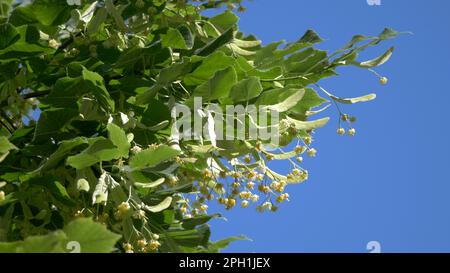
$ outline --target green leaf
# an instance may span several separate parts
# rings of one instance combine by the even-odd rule
[[[17,41],[20,37],[20,36],[15,27],[8,23],[4,24],[0,24],[0,50],[7,48],[9,46]]]
[[[227,97],[229,95],[231,88],[235,85],[237,81],[237,77],[235,69],[233,67],[229,67],[225,69],[217,72],[211,79],[199,86],[194,90],[193,96],[202,97],[204,101],[209,101]]]
[[[56,178],[48,176],[49,177],[37,178],[35,179],[40,180],[38,184],[40,184],[48,189],[48,190],[54,198],[56,200],[68,207],[72,207],[76,204],[71,198],[68,193],[66,189],[60,182],[56,181]]]
[[[88,89],[93,92],[94,95],[100,104],[106,111],[110,112],[114,111],[114,100],[110,96],[104,84],[103,77],[99,74],[95,72],[90,71],[84,68],[82,72],[82,77],[87,86]]]
[[[158,79],[158,84],[162,85],[163,86],[167,85],[177,80],[182,76],[183,76],[189,72],[190,72],[192,64],[186,59],[185,59],[181,62],[175,63],[168,67],[161,70]]]
[[[31,236],[26,238],[23,243],[19,244],[15,250],[16,253],[60,253],[65,252],[64,243],[66,237],[64,233],[60,231],[59,231],[43,236]]]
[[[67,108],[71,108],[78,109],[78,105],[77,102],[80,97],[88,91],[83,85],[82,81],[78,78],[63,77],[57,80],[50,93],[43,99],[41,101],[46,104],[56,107]]]
[[[98,9],[93,18],[89,23],[87,29],[87,33],[88,35],[92,35],[97,34],[97,32],[102,24],[103,24],[107,17],[108,13],[108,12],[105,8],[101,7],[103,8]]]
[[[227,11],[224,12],[209,19],[210,24],[211,23],[222,32],[233,27],[234,26],[238,23],[239,19],[233,12],[227,10]]]
[[[67,241],[70,242],[71,241],[79,243],[81,253],[108,253],[113,251],[114,246],[121,236],[110,231],[106,229],[104,225],[95,222],[91,219],[85,218],[81,218],[71,222],[64,227],[64,231],[67,237]]]
[[[83,169],[90,166],[102,161],[109,161],[113,159],[117,159],[120,157],[120,153],[115,145],[108,139],[102,137],[98,137],[98,138],[91,140],[91,143],[88,148],[87,148],[77,155],[71,156],[67,158],[67,164],[77,169]]]
[[[233,86],[230,93],[230,97],[233,101],[234,102],[239,102],[243,101],[247,102],[256,97],[259,96],[263,89],[263,88],[258,77],[253,76],[246,79],[239,81],[237,84]]]
[[[3,154],[9,152],[10,150],[19,149],[16,146],[9,142],[8,138],[7,138],[4,136],[0,136],[0,154]]]
[[[15,0],[0,0],[0,23],[7,20],[11,7],[11,6],[14,1]]]
[[[385,28],[379,36],[378,36],[380,40],[385,40],[389,39],[394,38],[400,34],[396,31],[390,28]]]
[[[126,158],[128,158],[129,151],[130,147],[130,144],[125,133],[121,128],[116,125],[112,123],[111,123],[107,125],[107,129],[109,134],[109,138],[113,144],[117,147],[118,151],[118,156]]]
[[[196,49],[195,55],[202,56],[207,56],[214,52],[221,47],[229,43],[233,40],[234,36],[234,29],[230,28],[219,36],[203,47],[197,50]]]
[[[199,215],[192,218],[187,219],[183,220],[182,227],[187,230],[196,228],[197,226],[205,224],[214,218],[218,218],[222,217],[220,214],[216,213],[217,214],[205,215]]]
[[[305,32],[305,33],[300,39],[298,42],[299,43],[312,43],[310,44],[319,43],[323,41],[323,39],[313,30],[310,29]]]
[[[54,52],[54,49],[46,46],[43,46],[35,42],[31,43],[28,42],[30,32],[34,32],[32,27],[26,25],[15,28],[19,35],[18,34],[19,39],[10,45],[6,48],[0,50],[0,57],[2,61],[11,60],[17,60],[24,57],[35,56],[42,53],[47,53]]]
[[[31,4],[21,7],[15,8],[11,15],[10,21],[15,25],[20,25],[37,21],[45,26],[54,26],[60,24],[62,24],[68,20],[70,16],[70,11],[73,7],[67,6],[66,1],[56,0],[34,0]]]
[[[319,106],[328,101],[319,96],[315,90],[311,88],[305,88],[305,93],[303,97],[299,103],[291,109],[290,108],[290,112],[301,117],[304,117],[308,111],[312,108]]]
[[[250,239],[243,235],[239,236],[236,236],[230,237],[214,242],[209,242],[207,249],[207,252],[210,253],[217,253],[221,251],[223,249],[228,247],[230,243],[237,241],[247,240],[251,240]]]
[[[69,252],[71,243],[74,243],[80,247],[78,250],[84,253],[108,253],[112,251],[116,242],[120,239],[121,236],[107,230],[105,226],[101,224],[93,222],[91,219],[85,218],[81,218],[71,222],[62,229],[45,235],[37,236],[29,236],[24,241],[20,241],[5,243],[0,243],[0,253],[64,253]]]
[[[179,245],[188,247],[207,246],[211,232],[209,226],[205,224],[206,225],[202,225],[196,229],[189,230],[175,231],[170,231],[166,234],[172,239]]]
[[[128,29],[123,18],[122,19],[121,13],[118,8],[114,6],[113,0],[106,0],[105,3],[105,7],[108,12],[113,18],[116,24],[119,29],[120,30],[124,32]]]
[[[55,167],[69,154],[71,150],[80,145],[87,143],[86,139],[82,137],[78,137],[73,139],[65,141],[60,142],[58,149],[49,157],[47,159],[36,171],[44,172],[49,170]]]
[[[291,89],[289,93],[288,92],[289,96],[284,96],[278,95],[278,97],[279,101],[275,104],[270,104],[268,105],[263,103],[264,100],[259,100],[258,103],[260,105],[266,105],[268,110],[269,109],[282,113],[280,112],[285,112],[296,106],[301,99],[302,99],[304,94],[305,94],[305,89]]]
[[[34,141],[41,141],[48,140],[53,136],[58,134],[69,121],[78,115],[78,111],[73,109],[56,108],[52,108],[42,112],[40,116],[35,130],[34,137]]]
[[[174,149],[166,145],[161,145],[154,149],[147,149],[142,151],[138,153],[130,159],[130,167],[134,169],[142,169],[142,168],[155,166],[160,163],[164,161],[169,160],[173,158],[178,155],[179,155],[180,151]]]
[[[2,162],[8,155],[11,150],[14,150],[19,149],[16,146],[9,142],[9,140],[4,136],[0,136],[0,162]]]
[[[235,64],[235,60],[231,57],[220,51],[219,51],[210,55],[203,60],[200,66],[197,67],[192,73],[188,74],[184,77],[184,84],[192,86],[199,85],[207,81],[217,72]]]
[[[0,243],[0,253],[60,253],[65,252],[64,243],[66,239],[66,235],[61,231],[57,231],[47,235],[35,236],[29,236],[23,241]]]
[[[187,44],[185,40],[185,37],[181,34],[179,30],[170,27],[166,34],[162,34],[161,36],[161,40],[163,47],[170,47],[174,49],[190,49]]]

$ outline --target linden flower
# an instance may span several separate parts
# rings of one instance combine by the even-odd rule
[[[301,181],[303,181],[307,180],[309,175],[308,171],[304,170],[300,176]]]
[[[228,208],[229,206],[230,208],[235,206],[236,204],[236,200],[232,198],[228,198],[227,204]]]
[[[77,217],[83,217],[84,216],[83,211],[78,210],[78,211],[75,212],[74,216]],[[0,197],[0,202],[1,200],[1,196]],[[1,192],[0,194],[1,195]]]
[[[306,137],[304,138],[304,142],[306,145],[310,145],[312,142],[313,141],[311,137]]]
[[[129,243],[125,243],[122,245],[124,250],[128,253],[133,253],[129,251],[133,251],[133,246]]]
[[[144,239],[139,240],[137,242],[137,246],[138,244],[139,248],[145,248],[147,245],[148,244],[146,240]]]
[[[380,80],[380,84],[382,85],[386,85],[388,82],[388,78],[386,77],[381,77]]]
[[[288,199],[289,198],[289,194],[285,193],[280,195],[276,198],[276,200],[279,204],[280,203]]]
[[[200,206],[199,210],[203,212],[205,212],[208,208],[209,207],[205,204],[204,204]]]
[[[303,162],[303,157],[300,156],[296,158],[296,161],[300,163]]]
[[[245,199],[250,198],[251,194],[251,193],[247,191],[244,191],[239,193],[239,197],[242,199]]]
[[[264,179],[264,175],[262,174],[258,174],[256,178],[258,179],[256,180],[262,181]]]
[[[342,128],[338,128],[337,130],[337,134],[340,135],[344,135],[345,133],[345,129],[341,127]]]
[[[144,219],[146,215],[144,210],[139,210],[135,212],[134,217],[138,219]]]
[[[300,154],[304,152],[304,147],[299,145],[298,145],[294,148],[294,151],[295,153]]]
[[[181,213],[183,214],[187,212],[187,208],[185,207],[181,207],[180,210]]]
[[[155,240],[157,240],[161,237],[157,234],[155,232],[153,235],[152,233],[152,238]]]
[[[259,200],[259,196],[257,194],[253,194],[255,195],[252,195],[250,199],[251,199],[252,202],[257,202]]]
[[[271,183],[270,187],[274,189],[276,189],[280,187],[280,183],[275,181]]]
[[[264,202],[262,205],[263,208],[269,210],[272,208],[272,203],[268,202]]]
[[[356,130],[354,128],[350,128],[352,129],[349,129],[348,134],[350,136],[354,136],[356,134]]]
[[[61,44],[54,39],[51,39],[50,41],[49,39],[48,46],[55,49],[57,49],[60,45]]]
[[[77,188],[80,192],[81,191],[89,192],[90,188],[89,182],[86,179],[82,178],[77,180]]]
[[[203,169],[203,177],[206,178],[210,178],[212,177],[212,173],[209,169],[205,169],[204,171]]]
[[[307,152],[308,156],[313,157],[315,157],[317,153],[317,150],[313,148],[309,149]]]
[[[232,171],[230,175],[231,177],[236,179],[240,177],[242,175],[240,173],[233,171]]]
[[[169,185],[170,185],[172,186],[177,184],[178,182],[178,178],[174,176],[170,176],[167,181]]]
[[[244,209],[245,208],[249,206],[249,202],[247,200],[243,200],[241,203],[241,205]]]
[[[253,171],[249,171],[246,175],[246,178],[250,180],[254,179],[257,175],[257,173]]]
[[[123,202],[119,205],[118,204],[117,210],[120,212],[118,213],[124,214],[130,210],[130,206],[128,202]]]
[[[246,155],[244,158],[244,160],[246,163],[250,163],[252,159],[251,159],[250,155]]]
[[[261,184],[261,185],[258,186],[258,190],[261,192],[266,193],[270,192],[270,188],[267,186],[265,186]]]
[[[267,154],[266,157],[267,160],[270,161],[274,159],[273,155]]]
[[[162,245],[158,242],[160,241],[155,240],[151,240],[149,244],[148,245],[149,249],[152,250],[156,250]]]
[[[255,185],[255,183],[250,181],[250,182],[247,183],[246,187],[249,189],[253,189]]]
[[[182,164],[183,162],[183,160],[178,156],[177,155],[174,159],[175,162],[179,164]]]

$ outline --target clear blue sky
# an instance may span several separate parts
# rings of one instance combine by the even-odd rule
[[[450,1],[440,0],[381,0],[382,6],[369,6],[365,0],[332,1],[328,0],[255,0],[247,4],[248,12],[241,14],[240,27],[245,33],[254,33],[265,42],[280,40],[294,41],[308,28],[313,28],[326,40],[320,47],[331,50],[337,49],[355,34],[377,34],[386,26],[403,31],[413,31],[414,35],[401,37],[369,52],[367,56],[374,56],[381,53],[390,45],[395,45],[396,51],[390,62],[377,70],[390,79],[388,86],[381,86],[373,75],[365,71],[352,68],[339,70],[342,75],[322,82],[323,86],[340,95],[359,95],[374,91],[379,95],[376,101],[365,104],[345,107],[346,111],[357,116],[357,137],[352,138],[336,136],[336,114],[332,109],[328,113],[332,116],[332,120],[327,127],[318,131],[316,137],[317,158],[306,163],[310,171],[310,180],[304,184],[292,186],[288,189],[292,201],[283,205],[277,213],[260,214],[251,209],[237,209],[223,213],[228,221],[214,220],[213,225],[213,240],[232,235],[245,234],[254,241],[234,243],[227,251],[232,252],[367,252],[366,243],[373,240],[380,241],[383,252],[450,252],[450,148],[448,123],[449,113],[450,91],[447,84],[450,76]],[[277,169],[281,171],[286,167],[280,164]]]

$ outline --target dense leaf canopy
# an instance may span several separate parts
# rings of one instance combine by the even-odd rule
[[[314,48],[322,40],[316,32],[309,30],[292,43],[276,42],[263,45],[256,37],[239,32],[237,11],[245,10],[238,0],[195,1],[175,0],[37,0],[20,3],[10,0],[0,0],[0,252],[68,252],[75,241],[83,252],[217,252],[232,242],[246,237],[234,237],[211,243],[208,221],[221,215],[207,213],[208,202],[218,202],[226,208],[254,206],[258,211],[276,211],[280,203],[290,198],[284,189],[290,184],[304,182],[309,173],[302,166],[303,155],[315,156],[311,133],[327,123],[328,119],[312,117],[336,103],[340,120],[349,128],[349,134],[354,136],[354,118],[340,111],[339,104],[350,104],[369,101],[375,98],[374,94],[353,98],[338,97],[318,85],[321,79],[337,75],[335,71],[338,66],[354,66],[371,70],[386,62],[392,54],[392,48],[372,60],[359,60],[358,55],[364,49],[396,36],[397,32],[387,28],[377,36],[356,35],[342,48],[332,53]],[[177,105],[193,106],[194,97],[202,97],[203,106],[215,104],[224,109],[232,105],[250,105],[263,106],[279,114],[279,123],[269,125],[278,128],[279,141],[277,145],[265,139],[217,139],[211,124],[213,111],[203,111],[202,124],[208,124],[208,138],[181,139],[173,133],[171,111]],[[293,167],[290,174],[277,174],[266,163],[272,160],[288,160]],[[259,120],[245,115],[242,123],[260,125]],[[203,16],[203,10],[218,9],[213,17]],[[298,143],[293,151],[284,151],[284,147],[294,141]],[[338,128],[338,134],[345,134],[345,128]],[[386,78],[379,76],[382,83],[386,83]]]

